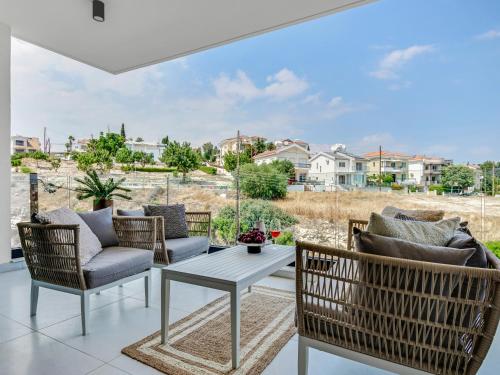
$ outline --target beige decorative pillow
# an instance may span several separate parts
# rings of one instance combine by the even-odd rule
[[[80,229],[79,238],[80,264],[82,266],[89,262],[93,257],[102,251],[102,246],[100,241],[81,217],[73,211],[66,207],[47,212],[38,214],[37,219],[43,224],[58,224],[63,225],[78,224]]]
[[[367,231],[371,233],[383,236],[396,238],[417,243],[438,246],[446,246],[449,241],[454,235],[455,229],[459,227],[460,219],[459,217],[447,219],[436,222],[410,221],[405,221],[372,213],[368,224]]]
[[[445,212],[442,210],[406,210],[391,206],[387,206],[382,211],[381,215],[385,216],[394,217],[398,214],[402,214],[416,219],[417,220],[421,221],[434,222],[442,220],[444,216]]]

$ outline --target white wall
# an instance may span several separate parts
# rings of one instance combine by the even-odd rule
[[[11,246],[10,239],[11,235],[10,218],[10,148],[11,126],[11,116],[10,112],[11,104],[10,82],[11,82],[10,72],[11,50],[11,35],[9,27],[0,23],[0,177],[0,264],[9,262],[11,258]]]
[[[408,167],[408,176],[407,178],[411,180],[415,180],[415,183],[420,185],[424,183],[423,178],[424,166],[423,162],[419,161],[414,161],[416,162],[409,162]]]

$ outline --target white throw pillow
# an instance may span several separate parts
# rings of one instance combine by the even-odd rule
[[[73,211],[66,207],[43,213],[39,213],[36,217],[43,224],[56,224],[65,225],[78,224],[80,229],[79,242],[80,262],[81,266],[86,264],[96,255],[102,251],[102,247],[100,241],[81,217]]]

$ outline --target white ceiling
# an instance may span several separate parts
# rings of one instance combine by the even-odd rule
[[[10,25],[13,36],[114,74],[165,61],[223,44],[364,4],[373,0],[104,0],[106,7],[106,22],[99,23],[92,20],[92,4],[90,0],[0,0],[0,22]]]

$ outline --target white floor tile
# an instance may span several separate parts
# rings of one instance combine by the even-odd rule
[[[131,374],[124,371],[110,365],[107,364],[102,366],[95,370],[91,371],[88,375],[128,375]]]
[[[30,333],[33,331],[29,328],[19,323],[5,317],[0,316],[0,343],[2,343]]]
[[[145,365],[140,362],[122,354],[114,360],[110,362],[110,364],[127,372],[131,374],[138,375],[157,375],[164,374],[151,367]]]

